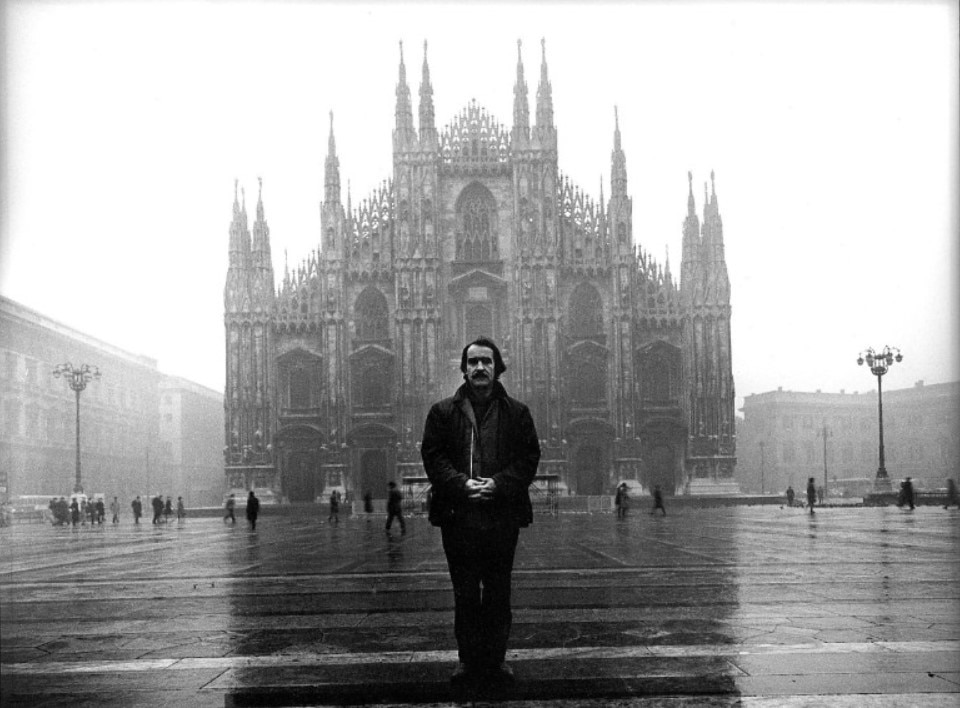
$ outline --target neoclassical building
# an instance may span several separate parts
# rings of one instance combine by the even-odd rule
[[[503,385],[531,407],[544,448],[540,472],[559,479],[572,494],[606,494],[622,479],[636,479],[647,489],[659,484],[667,493],[695,493],[734,488],[735,452],[734,386],[731,367],[730,298],[721,219],[712,175],[699,217],[689,174],[679,281],[635,242],[625,156],[615,112],[609,198],[592,199],[560,172],[557,133],[545,51],[532,116],[523,64],[518,51],[511,127],[501,124],[476,103],[470,103],[442,129],[437,128],[425,45],[416,124],[401,46],[396,98],[392,176],[357,205],[344,198],[331,116],[317,247],[276,284],[261,185],[251,229],[244,200],[235,194],[225,289],[226,370],[224,467],[229,487],[270,487],[292,501],[313,500],[335,488],[382,497],[388,480],[422,476],[418,446],[429,404],[452,393],[460,383],[459,354],[465,343],[483,333],[500,343],[508,368]]]

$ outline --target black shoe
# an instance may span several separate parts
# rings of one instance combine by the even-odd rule
[[[458,662],[457,666],[453,673],[451,674],[450,679],[451,684],[455,686],[463,686],[471,682],[475,679],[475,672],[466,664],[462,662]]]
[[[488,678],[493,682],[502,686],[509,686],[515,684],[515,676],[511,667],[506,662],[502,662],[497,666],[493,667],[487,674]]]

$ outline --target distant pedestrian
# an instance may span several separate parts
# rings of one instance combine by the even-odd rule
[[[810,514],[814,514],[814,508],[816,501],[816,489],[814,479],[815,478],[809,477],[806,489],[807,503],[809,508]]]
[[[951,506],[956,505],[960,509],[960,497],[958,497],[958,489],[956,483],[952,478],[947,478],[947,484],[946,503],[943,509],[947,509]]]
[[[182,521],[186,515],[185,506],[183,501],[182,496],[178,496],[177,505],[177,517],[178,521]]]
[[[338,524],[339,520],[339,513],[340,495],[339,491],[335,489],[331,493],[329,500],[330,509],[329,510],[328,522],[332,521],[334,523]]]
[[[87,500],[85,510],[86,508],[86,515],[89,519],[91,526],[95,523],[96,517],[96,508],[94,500]]]
[[[386,524],[386,531],[389,532],[394,518],[398,519],[401,529],[401,533],[405,533],[405,522],[402,513],[402,493],[398,490],[395,482],[391,481],[388,484],[388,497],[387,508],[388,516]]]
[[[234,512],[235,510],[235,495],[231,493],[225,503],[225,510],[224,523],[228,520],[233,524],[235,524],[236,520]]]
[[[364,512],[369,515],[373,512],[372,494],[369,490],[364,493],[363,498],[363,504]]]
[[[818,485],[817,488],[817,500],[819,505],[823,506],[824,494],[824,489],[822,485]]]
[[[143,511],[142,502],[139,494],[131,503],[132,510],[134,518],[134,522],[138,525]]]
[[[625,483],[621,483],[616,490],[615,503],[617,514],[617,518],[622,520],[626,518],[629,505],[629,495],[627,486]]]
[[[251,526],[251,530],[256,530],[256,524],[260,506],[260,502],[251,489],[248,496],[246,508],[246,517]]]
[[[80,521],[80,506],[77,498],[72,498],[70,505],[71,521],[73,526],[76,526]]]
[[[105,509],[104,502],[102,498],[98,498],[95,503],[95,512],[96,518],[98,525],[102,525],[105,519]]]
[[[110,505],[110,509],[112,516],[112,524],[119,524],[120,505],[117,497],[115,496],[112,501]]]
[[[909,506],[910,511],[915,508],[914,499],[914,491],[911,478],[907,476],[901,484],[901,488],[900,497],[898,501],[898,506]]]
[[[166,523],[168,523],[171,515],[173,514],[172,500],[170,496],[167,495],[163,511],[164,521]]]
[[[153,514],[152,524],[156,525],[161,523],[161,518],[163,510],[163,501],[161,495],[158,494],[151,499]]]
[[[666,516],[666,512],[664,504],[662,492],[659,485],[655,485],[653,493],[654,501],[654,505],[651,514],[654,514],[658,508],[662,512],[662,516]]]
[[[787,504],[788,508],[792,508],[794,504],[795,497],[795,493],[792,487],[792,485],[788,485],[786,492]]]

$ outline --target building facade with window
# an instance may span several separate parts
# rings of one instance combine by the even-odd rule
[[[85,493],[119,497],[126,506],[135,495],[183,496],[188,505],[219,505],[224,488],[222,465],[223,394],[158,370],[156,360],[124,350],[79,331],[9,299],[0,297],[0,485],[0,498],[24,494],[69,495],[74,489],[76,462],[76,396],[63,379],[52,376],[53,367],[62,363],[97,365],[102,378],[90,382],[80,396],[81,482]]]
[[[779,390],[747,396],[744,401],[742,424],[740,428],[738,477],[743,490],[753,492],[782,493],[790,484],[798,494],[805,489],[807,478],[814,477],[818,486],[824,486],[824,457],[826,453],[826,486],[829,494],[831,484],[845,485],[842,480],[874,479],[879,465],[879,428],[877,391],[851,393],[793,392]],[[926,385],[920,380],[912,388],[884,390],[883,399],[885,468],[895,489],[903,478],[911,476],[918,488],[943,488],[948,477],[960,482],[960,441],[956,434],[960,421],[960,382]]]
[[[133,495],[170,490],[169,480],[164,477],[157,442],[158,418],[158,385],[162,377],[154,359],[126,351],[78,331],[7,298],[0,298],[0,348],[3,368],[0,391],[0,484],[10,494],[69,495],[74,489],[76,450],[76,396],[63,379],[52,376],[54,366],[68,361],[77,366],[85,363],[100,367],[102,378],[90,382],[80,396],[81,473],[83,490],[89,495],[99,493],[128,500]]]
[[[224,490],[221,444],[223,424],[223,394],[181,377],[164,376],[159,383],[160,427],[160,462],[164,470],[164,477],[169,479],[172,498],[183,496],[186,506],[220,506]]]
[[[392,176],[357,206],[343,194],[331,115],[317,248],[275,282],[261,183],[251,230],[244,198],[235,195],[224,296],[226,349],[224,463],[229,487],[269,487],[292,501],[315,500],[333,488],[383,497],[388,481],[422,475],[418,445],[429,404],[456,390],[461,347],[479,335],[491,336],[501,346],[508,368],[503,381],[509,392],[530,405],[543,443],[542,473],[555,474],[576,494],[607,494],[620,479],[637,479],[648,489],[658,484],[667,494],[735,489],[735,420],[730,338],[730,297],[720,213],[712,173],[699,217],[691,177],[678,190],[678,216],[685,213],[680,279],[636,245],[620,127],[615,114],[609,198],[592,199],[559,171],[559,143],[545,52],[532,115],[523,64],[517,56],[512,127],[503,126],[473,101],[443,129],[436,128],[429,70],[425,52],[420,83],[417,128],[402,53],[396,88]]]

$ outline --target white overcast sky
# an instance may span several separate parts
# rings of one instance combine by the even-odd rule
[[[870,390],[876,382],[854,359],[866,346],[898,345],[906,357],[883,382],[889,389],[958,379],[958,14],[956,2],[581,3],[359,4],[311,2],[28,2],[5,2],[0,293],[127,350],[157,358],[161,369],[222,391],[224,363],[222,296],[235,177],[246,187],[248,211],[253,213],[260,175],[278,282],[287,250],[292,267],[319,243],[319,206],[331,109],[344,187],[349,179],[355,205],[390,174],[399,39],[403,42],[415,114],[425,38],[440,128],[473,98],[509,127],[520,38],[533,111],[543,36],[552,80],[561,170],[594,197],[609,187],[614,105],[618,106],[634,212],[634,240],[678,272],[689,169],[701,214],[703,183],[715,169],[732,291],[734,374],[739,397],[769,390]]]

